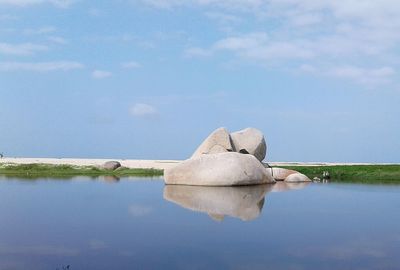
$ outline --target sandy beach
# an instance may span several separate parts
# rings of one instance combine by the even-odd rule
[[[171,167],[181,162],[181,160],[154,160],[122,159],[93,159],[71,158],[19,158],[5,157],[0,159],[0,164],[41,164],[62,165],[85,166],[100,166],[106,162],[111,160],[120,162],[122,166],[133,169],[134,168],[146,169],[150,168],[159,169],[163,170]],[[326,166],[349,165],[397,165],[400,163],[339,163],[317,162],[268,162],[269,165],[274,166]]]

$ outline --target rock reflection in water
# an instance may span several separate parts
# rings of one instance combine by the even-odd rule
[[[258,217],[262,210],[264,203],[266,193],[272,190],[274,186],[273,184],[265,184],[267,185],[262,185],[239,187],[220,187],[172,185],[165,186],[164,191],[164,198],[169,201],[173,202],[185,208],[195,211],[205,212],[212,218],[218,221],[222,221],[225,215],[238,218],[244,221],[249,221]]]
[[[277,181],[274,185],[271,191],[272,192],[282,192],[286,191],[303,189],[304,188],[310,184],[310,182],[291,182]]]

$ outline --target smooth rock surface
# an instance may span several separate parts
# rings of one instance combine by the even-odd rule
[[[298,173],[297,171],[293,170],[286,169],[282,168],[278,168],[274,167],[274,168],[267,168],[267,170],[271,170],[272,169],[272,175],[274,179],[278,181],[282,181],[286,179],[289,175],[296,173]]]
[[[173,202],[185,208],[195,211],[203,212],[207,214],[213,219],[217,221],[222,221],[225,216],[235,217],[245,221],[253,220],[259,216],[262,210],[264,203],[265,194],[273,188],[274,184],[269,184],[265,185],[261,185],[241,187],[200,187],[196,186],[168,185],[164,187],[164,198],[169,201]]]
[[[236,152],[247,153],[253,155],[260,161],[264,160],[266,153],[267,148],[263,133],[259,130],[254,128],[246,128],[246,129],[232,133],[230,133],[233,146]]]
[[[198,157],[187,160],[174,167],[164,171],[165,184],[197,185],[206,186],[226,186],[249,185],[271,183],[275,183],[275,181],[271,175],[257,159],[252,155],[236,153],[237,152],[229,152],[225,153],[202,155]]]
[[[291,174],[283,181],[287,182],[291,182],[295,183],[300,182],[311,182],[311,181],[306,175],[299,173],[293,173],[295,174]]]
[[[230,152],[234,150],[232,144],[231,145],[231,140],[229,132],[224,128],[221,127],[212,132],[203,142],[197,149],[194,153],[191,158],[195,158],[201,156],[199,155],[208,154],[212,154],[219,153]]]
[[[117,161],[107,161],[109,162],[105,162],[102,166],[103,169],[110,170],[114,170],[120,167],[121,167],[121,163]]]

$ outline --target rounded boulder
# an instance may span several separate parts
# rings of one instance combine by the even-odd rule
[[[250,155],[233,152],[227,152],[225,153],[202,155],[198,157],[187,160],[171,168],[164,171],[165,184],[197,185],[202,186],[232,186],[249,185],[269,183],[275,183],[275,181],[270,174],[259,161],[254,156]]]
[[[233,146],[236,152],[247,154],[250,154],[256,157],[260,161],[264,160],[266,156],[267,147],[265,139],[263,134],[260,130],[253,128],[246,128],[246,129],[229,134],[231,135],[231,137]]]

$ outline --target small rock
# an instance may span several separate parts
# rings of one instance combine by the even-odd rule
[[[274,167],[266,170],[272,170],[272,174],[273,178],[277,181],[282,181],[286,179],[289,175],[296,173],[298,173],[297,171],[293,170],[292,170],[281,168]]]
[[[313,180],[315,182],[321,182],[321,179],[318,177],[314,177]]]
[[[121,163],[117,161],[107,161],[109,162],[105,162],[102,166],[102,169],[109,170],[115,170],[120,167],[121,167]]]
[[[288,182],[311,182],[311,181],[306,175],[299,173],[293,173],[295,174],[291,174],[283,181]]]

